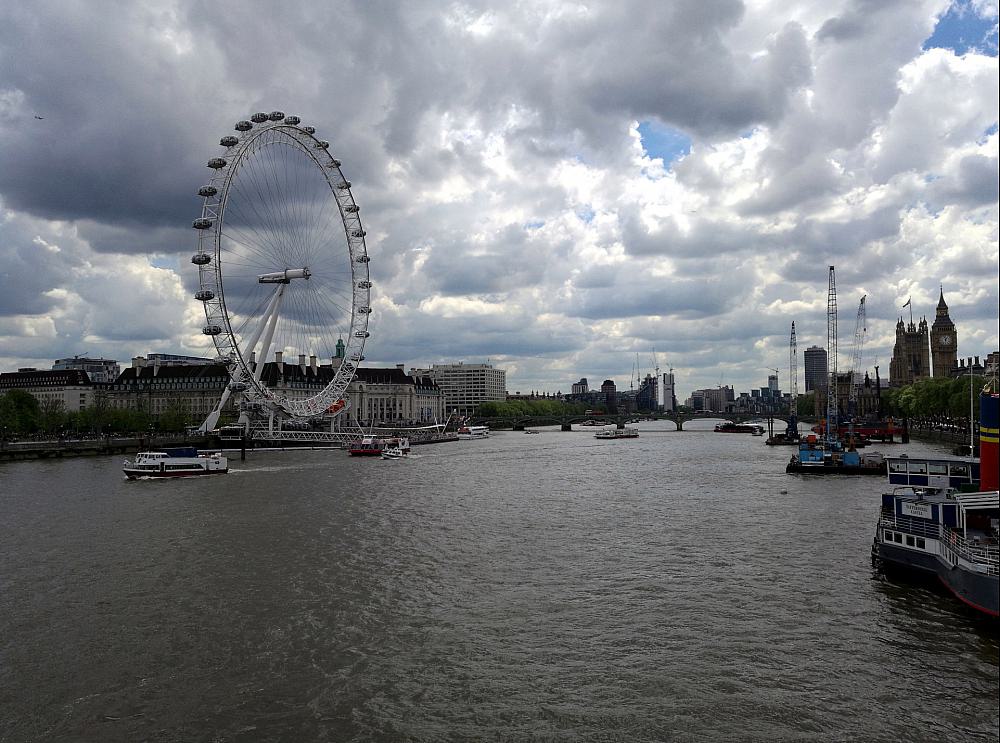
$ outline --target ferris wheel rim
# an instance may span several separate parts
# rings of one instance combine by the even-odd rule
[[[329,153],[329,143],[316,138],[314,128],[299,126],[299,119],[275,112],[270,115],[257,114],[252,118],[260,127],[241,120],[235,129],[243,136],[225,136],[219,143],[226,148],[223,157],[209,160],[208,166],[214,169],[213,181],[198,192],[205,197],[200,221],[199,252],[192,260],[207,255],[205,248],[211,246],[211,269],[205,262],[199,265],[199,299],[203,299],[207,323],[204,332],[210,333],[217,351],[229,368],[232,388],[240,387],[246,397],[269,404],[292,416],[305,417],[321,414],[343,397],[363,356],[370,310],[370,286],[367,250],[357,204],[339,161]],[[276,143],[290,145],[308,158],[323,177],[330,201],[336,204],[345,238],[350,268],[351,298],[350,317],[343,359],[324,388],[307,397],[292,399],[276,392],[263,383],[241,348],[239,334],[233,327],[231,311],[226,302],[226,259],[223,242],[226,213],[236,177],[244,161],[259,148]],[[262,357],[257,365],[267,363]]]

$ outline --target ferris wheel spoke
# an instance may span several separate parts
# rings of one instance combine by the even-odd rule
[[[235,186],[237,196],[242,198],[247,207],[254,214],[245,213],[241,207],[237,207],[238,215],[243,221],[245,228],[260,236],[260,240],[275,261],[282,264],[286,263],[279,237],[265,208],[266,202],[256,181],[252,160],[245,167],[247,174],[247,183],[253,186],[253,191],[248,187]]]
[[[268,236],[267,240],[275,256],[276,262],[282,265],[291,265],[289,251],[288,240],[275,212],[275,203],[276,199],[268,177],[265,160],[269,147],[265,147],[258,155],[248,163],[248,167],[250,178],[249,182],[254,188],[253,194],[257,198],[252,204],[255,213],[262,226],[262,232],[266,232]]]

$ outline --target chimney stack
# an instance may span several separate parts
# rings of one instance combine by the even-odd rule
[[[298,354],[298,364],[302,375],[305,375],[306,365],[306,356],[303,354]]]
[[[312,370],[314,376],[317,374],[317,359],[316,355],[310,355],[309,365]]]
[[[252,369],[255,369],[256,365],[256,353],[255,351],[251,351],[250,358],[250,365]]]
[[[275,351],[275,363],[278,368],[278,374],[283,373],[283,351]]]

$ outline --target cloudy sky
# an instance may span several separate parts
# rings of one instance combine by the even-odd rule
[[[218,155],[218,139],[256,110],[295,113],[331,142],[362,206],[374,285],[368,365],[487,361],[507,369],[509,390],[566,390],[581,376],[627,387],[634,368],[674,367],[680,393],[722,382],[742,390],[764,385],[769,368],[777,367],[787,388],[789,326],[795,320],[800,348],[825,342],[828,265],[836,265],[843,365],[847,363],[858,299],[867,293],[868,334],[864,361],[887,374],[895,323],[909,297],[916,314],[933,315],[941,284],[958,329],[960,356],[983,355],[998,348],[998,113],[997,0],[660,0],[652,2],[333,2],[329,3],[211,2],[63,2],[0,3],[0,369],[50,365],[54,358],[83,353],[121,359],[148,352],[210,354],[191,256],[207,158]]]

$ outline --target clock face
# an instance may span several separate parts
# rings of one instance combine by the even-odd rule
[[[947,347],[951,345],[952,341],[952,337],[947,334],[940,336],[939,342],[941,346]]]

